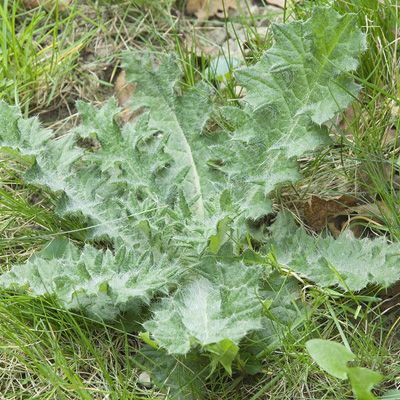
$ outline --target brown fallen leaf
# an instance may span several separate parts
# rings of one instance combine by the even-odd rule
[[[283,10],[285,7],[288,8],[293,5],[300,3],[300,0],[266,0],[266,3],[267,5],[279,8]]]
[[[135,84],[129,83],[126,80],[126,74],[124,70],[123,69],[117,77],[115,82],[114,87],[115,94],[118,100],[119,105],[122,107],[126,106],[135,89]]]
[[[392,126],[388,126],[384,133],[383,137],[382,138],[382,146],[392,146],[396,145],[397,148],[399,145],[399,134],[398,130],[394,127]]]
[[[391,221],[392,224],[395,223],[393,213],[383,201],[376,201],[373,203],[367,203],[353,206],[349,204],[345,206],[345,209],[334,216],[328,218],[327,226],[329,230],[336,239],[345,229],[350,228],[354,235],[358,238],[365,236],[371,229],[379,231],[384,229],[385,221]]]
[[[119,116],[121,122],[125,123],[131,120],[141,112],[137,111],[131,111],[129,107],[129,100],[132,96],[134,92],[136,85],[128,82],[127,83],[125,71],[121,71],[117,77],[114,85],[114,89],[115,95],[118,101],[119,106],[123,108]]]
[[[229,37],[225,26],[204,26],[202,27],[194,27],[195,34],[186,35],[184,34],[182,35],[183,39],[183,43],[185,47],[189,52],[193,52],[198,57],[206,56],[217,57],[221,52],[221,46],[226,42]]]
[[[194,14],[199,20],[203,20],[211,17],[224,18],[226,13],[228,13],[229,9],[236,10],[237,5],[235,0],[188,0],[186,7],[186,12],[189,14]]]
[[[267,4],[270,5],[272,5],[281,8],[285,8],[285,2],[287,6],[289,2],[290,1],[280,0],[267,0]]]
[[[23,4],[25,8],[29,9],[33,9],[39,7],[39,6],[43,6],[47,9],[51,9],[56,3],[56,1],[58,1],[58,3],[59,11],[63,12],[67,10],[69,6],[72,2],[72,0],[28,0],[23,0]]]
[[[349,208],[357,204],[357,200],[353,197],[346,195],[345,195],[332,199],[326,200],[316,196],[311,197],[304,207],[304,218],[308,226],[316,232],[321,232],[326,225],[335,237],[340,233],[342,225],[346,222],[343,218],[347,219],[348,215],[346,212]]]

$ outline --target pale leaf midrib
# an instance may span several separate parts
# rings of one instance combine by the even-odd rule
[[[191,208],[200,219],[204,219],[205,215],[205,211],[203,197],[200,180],[200,177],[195,163],[190,145],[184,133],[181,125],[178,119],[174,108],[175,104],[171,106],[163,90],[159,90],[163,101],[166,107],[170,112],[170,114],[176,127],[177,128],[175,132],[170,132],[170,136],[168,142],[173,134],[179,136],[179,142],[183,144],[183,149],[182,153],[186,154],[186,157],[183,157],[190,169],[191,173],[194,191],[196,195],[193,197],[197,198],[195,203],[190,205]],[[190,192],[184,186],[184,190],[186,194],[190,194],[192,200],[192,196]],[[156,83],[157,87],[159,85]]]

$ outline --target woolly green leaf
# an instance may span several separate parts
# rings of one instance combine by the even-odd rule
[[[117,250],[115,256],[108,250],[103,257],[100,251],[86,247],[83,254],[72,250],[57,259],[48,260],[45,254],[39,255],[23,266],[15,266],[12,272],[2,277],[2,286],[15,288],[20,284],[34,294],[54,293],[67,308],[86,310],[89,314],[112,320],[119,311],[137,307],[135,301],[148,302],[155,293],[167,293],[169,287],[176,283],[175,276],[180,264],[197,256],[197,247],[206,248],[208,235],[214,233],[219,217],[211,205],[214,201],[213,179],[209,179],[205,143],[212,139],[201,135],[201,130],[209,116],[211,104],[204,88],[193,88],[181,96],[174,92],[180,70],[176,61],[168,57],[156,72],[150,64],[146,72],[136,57],[132,56],[132,69],[144,74],[142,84],[151,86],[155,75],[162,77],[162,83],[173,90],[162,111],[149,101],[152,93],[154,103],[160,99],[158,90],[145,90],[148,101],[141,100],[139,84],[137,101],[148,108],[136,122],[119,127],[114,119],[119,111],[113,98],[98,110],[88,104],[78,103],[82,123],[74,131],[59,138],[53,138],[52,132],[41,129],[37,119],[24,120],[16,109],[0,104],[0,147],[14,149],[34,160],[26,175],[26,180],[31,184],[46,188],[59,194],[55,199],[58,214],[64,215],[80,215],[83,223],[89,224],[87,239],[108,239]],[[85,279],[81,276],[81,255],[89,263],[90,276]],[[203,197],[203,189],[210,199],[204,216],[206,202]],[[130,249],[128,257],[119,257],[126,247]],[[213,248],[219,249],[223,237],[219,237]],[[193,105],[199,95],[203,95],[203,101]],[[197,158],[198,166],[193,162],[192,149]],[[196,186],[201,175],[201,188]],[[185,276],[181,268],[180,278]]]
[[[363,35],[353,22],[353,16],[341,17],[331,9],[317,9],[309,21],[274,26],[275,44],[257,65],[238,72],[238,81],[247,88],[246,109],[226,108],[222,114],[232,126],[233,134],[220,133],[207,135],[202,132],[212,110],[208,91],[201,85],[182,94],[177,84],[181,76],[180,66],[173,57],[164,57],[159,66],[154,68],[151,58],[126,55],[124,63],[128,80],[137,83],[132,102],[132,109],[145,109],[145,114],[135,123],[119,128],[114,119],[119,110],[113,100],[97,111],[93,107],[78,103],[83,122],[73,134],[54,140],[48,140],[50,134],[40,129],[36,120],[25,121],[6,110],[2,111],[2,127],[0,131],[0,145],[10,147],[35,156],[37,162],[27,175],[29,182],[63,193],[58,208],[60,214],[82,214],[93,228],[90,232],[92,238],[122,239],[128,245],[141,246],[141,239],[131,227],[142,213],[156,221],[149,221],[149,227],[166,235],[165,228],[172,228],[169,237],[178,237],[173,231],[187,218],[194,231],[206,238],[215,233],[215,225],[226,217],[228,211],[222,211],[219,202],[225,192],[231,191],[244,216],[255,219],[271,211],[271,202],[265,197],[281,183],[297,180],[299,176],[295,158],[327,141],[327,130],[320,125],[346,106],[359,89],[346,73],[356,67],[356,59],[364,45]],[[216,252],[225,239],[221,228],[211,243],[211,250]],[[174,209],[174,220],[166,217],[167,209]],[[237,208],[230,207],[229,213],[237,215]]]
[[[46,294],[54,294],[67,309],[84,310],[90,315],[98,319],[107,320],[115,319],[121,312],[134,310],[139,313],[142,306],[150,301],[155,293],[167,293],[168,289],[174,286],[178,280],[178,275],[184,272],[177,265],[170,260],[161,260],[154,266],[147,257],[137,258],[134,252],[127,250],[123,247],[119,248],[113,255],[111,251],[100,251],[87,244],[82,250],[69,243],[64,249],[63,254],[56,257],[51,257],[46,254],[34,256],[23,265],[17,265],[9,272],[2,275],[1,286],[11,288],[27,288],[32,295],[38,296]]]
[[[21,118],[21,114],[17,107],[11,107],[0,101],[0,129],[1,147],[9,147],[13,149],[18,150],[24,155],[37,155],[41,147],[52,135],[52,131],[41,128],[38,118],[33,118],[28,121]]]
[[[125,58],[124,67],[126,72],[127,80],[137,84],[131,103],[133,109],[144,107],[149,110],[150,116],[148,125],[149,129],[162,133],[165,145],[163,150],[173,161],[169,173],[171,174],[170,179],[181,176],[181,183],[186,200],[194,217],[205,219],[205,203],[206,199],[204,193],[207,189],[208,182],[203,176],[206,159],[198,159],[194,153],[195,146],[191,143],[197,132],[201,132],[208,118],[210,109],[207,91],[197,90],[192,90],[184,96],[176,96],[176,85],[181,77],[181,71],[173,57],[166,58],[157,70],[152,68],[150,59],[146,57],[138,58],[128,54]]]
[[[199,400],[206,397],[206,393],[205,381],[209,372],[209,363],[207,358],[195,352],[191,352],[183,356],[179,356],[175,357],[167,354],[161,349],[155,350],[147,346],[141,349],[139,357],[133,361],[149,370],[152,381],[162,390],[167,390],[173,400]]]
[[[247,232],[235,232],[238,213],[254,220],[271,211],[270,193],[283,183],[296,181],[299,176],[296,158],[327,142],[327,129],[321,125],[346,106],[358,90],[348,73],[356,68],[358,55],[364,46],[364,38],[351,16],[341,17],[331,9],[317,9],[309,21],[274,26],[275,44],[257,65],[238,72],[237,79],[247,90],[243,108],[225,107],[220,113],[229,130],[206,133],[204,128],[211,113],[210,92],[202,85],[182,91],[178,83],[182,75],[177,60],[167,56],[156,67],[149,57],[126,56],[124,62],[128,80],[136,84],[131,108],[144,112],[137,120],[120,128],[115,118],[120,110],[112,99],[99,110],[78,102],[83,123],[72,132],[56,139],[49,131],[41,129],[36,119],[23,120],[16,110],[0,105],[0,147],[16,150],[35,161],[25,176],[28,182],[55,193],[57,212],[64,216],[78,215],[88,227],[88,240],[104,239],[116,250],[103,252],[87,245],[81,253],[71,245],[55,259],[41,254],[2,277],[2,285],[8,287],[25,286],[35,294],[54,293],[69,308],[84,308],[92,315],[113,319],[118,312],[134,309],[177,284],[179,288],[172,296],[162,299],[154,309],[154,319],[144,324],[156,341],[170,353],[185,354],[196,345],[211,346],[229,340],[236,345],[249,332],[263,328],[262,302],[258,297],[260,266],[248,267],[231,255],[224,259],[220,254],[227,241]],[[203,255],[208,251],[219,256],[215,259]]]
[[[257,296],[257,289],[260,276],[259,268],[248,267],[237,261],[226,262],[216,261],[210,258],[205,261],[207,270],[212,272],[206,277],[201,277],[184,286],[173,296],[162,300],[160,304],[155,307],[153,319],[145,323],[144,327],[151,333],[160,346],[164,348],[171,354],[183,354],[188,353],[192,345],[199,344],[203,346],[215,344],[227,339],[237,344],[249,331],[261,329],[262,325],[261,310],[261,303]]]
[[[40,128],[36,119],[23,120],[17,111],[2,104],[0,112],[3,125],[0,129],[0,146],[12,148],[35,157],[35,163],[26,175],[28,182],[62,193],[56,209],[62,215],[76,214],[83,215],[91,227],[90,238],[108,238],[112,240],[120,240],[129,245],[138,245],[142,238],[137,229],[131,229],[145,216],[150,219],[148,229],[159,229],[166,236],[168,229],[174,225],[174,218],[179,226],[187,216],[204,222],[205,214],[205,202],[202,191],[212,193],[212,181],[205,175],[207,158],[204,154],[207,138],[199,135],[212,109],[206,90],[195,88],[180,96],[173,93],[180,70],[176,62],[167,58],[157,71],[147,70],[147,79],[155,80],[154,76],[162,77],[163,83],[171,89],[170,109],[166,110],[159,93],[147,91],[147,103],[143,100],[141,106],[149,104],[149,110],[136,122],[120,128],[114,120],[119,110],[113,98],[99,110],[87,104],[78,103],[82,123],[74,132],[59,139],[51,139],[52,134]],[[201,166],[197,168],[191,151],[197,148]],[[131,64],[145,72],[134,55]],[[177,212],[172,219],[166,214],[169,207]],[[154,102],[160,101],[160,108],[152,107],[150,99]],[[194,98],[198,99],[196,107],[192,107]],[[138,85],[138,102],[141,89]],[[166,65],[169,75],[165,73]]]
[[[357,68],[357,59],[361,51],[365,49],[365,37],[357,26],[353,15],[340,16],[331,8],[316,8],[311,19],[305,21],[273,26],[274,44],[257,64],[236,73],[239,83],[248,90],[244,100],[247,106],[243,112],[233,108],[224,111],[223,115],[232,126],[236,128],[231,136],[230,143],[218,148],[219,156],[223,162],[222,170],[227,174],[236,188],[241,187],[236,196],[246,217],[257,219],[271,211],[271,204],[265,197],[278,186],[288,182],[295,182],[299,177],[296,158],[328,142],[328,131],[322,124],[329,121],[337,112],[345,108],[357,94],[359,90],[349,73]]]
[[[336,239],[332,237],[312,237],[304,229],[297,227],[292,217],[287,213],[281,213],[271,229],[273,239],[271,245],[275,252],[278,263],[286,266],[290,269],[323,287],[338,285],[346,290],[358,291],[370,284],[377,284],[387,287],[400,279],[400,269],[398,263],[400,255],[400,243],[388,244],[385,238],[381,237],[374,239],[356,239],[350,231],[346,231]]]

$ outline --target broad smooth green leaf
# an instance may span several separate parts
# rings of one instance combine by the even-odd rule
[[[348,367],[347,373],[350,380],[353,391],[356,399],[359,400],[377,400],[377,397],[373,395],[371,391],[375,385],[379,384],[383,380],[383,376],[381,374],[366,368],[358,367]]]
[[[347,379],[348,368],[347,363],[355,359],[355,355],[345,347],[338,343],[327,340],[319,339],[313,339],[306,342],[306,347],[310,355],[320,368],[332,375],[340,379]]]
[[[379,373],[363,367],[354,367],[348,366],[348,362],[355,360],[354,354],[341,344],[332,341],[319,339],[313,339],[306,342],[306,347],[309,353],[314,360],[323,370],[340,379],[349,379],[356,399],[359,400],[377,400],[371,391],[373,387],[383,380],[383,376]]]
[[[225,339],[221,341],[221,342],[207,346],[206,349],[210,353],[212,370],[211,373],[215,370],[218,364],[221,364],[229,375],[232,376],[232,364],[237,355],[239,351],[239,346],[234,343],[229,339]]]

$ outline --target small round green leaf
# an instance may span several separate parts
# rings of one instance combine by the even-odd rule
[[[358,367],[349,367],[347,373],[351,383],[354,395],[357,400],[375,400],[378,398],[373,395],[371,391],[374,385],[378,384],[383,380],[383,376],[379,373],[366,368]]]
[[[348,370],[347,363],[355,358],[354,354],[344,346],[338,343],[332,341],[319,339],[313,339],[306,342],[306,347],[310,355],[319,366],[322,369],[328,373],[340,379],[347,379],[347,374]]]

